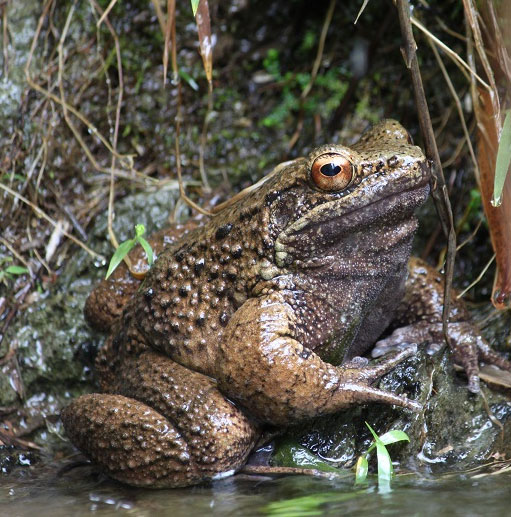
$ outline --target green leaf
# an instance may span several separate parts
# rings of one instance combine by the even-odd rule
[[[361,455],[358,459],[356,464],[355,473],[356,478],[355,479],[355,484],[360,484],[366,481],[368,470],[368,463],[367,459],[365,455]]]
[[[378,482],[380,491],[385,492],[390,490],[390,481],[392,476],[393,470],[391,459],[389,454],[383,442],[370,425],[366,421],[366,425],[370,431],[374,438],[377,452],[378,474]]]
[[[194,91],[198,91],[199,90],[199,86],[195,80],[184,70],[183,69],[179,69],[179,75]]]
[[[197,12],[200,1],[201,0],[191,0],[191,4],[193,16],[195,17]]]
[[[153,263],[153,251],[148,241],[142,237],[140,235],[137,239],[140,244],[143,248],[146,254],[148,263],[151,266]]]
[[[379,437],[383,444],[387,445],[401,441],[410,441],[409,437],[404,431],[398,430],[392,430]]]
[[[492,205],[496,207],[501,205],[502,199],[502,192],[511,161],[511,110],[507,110],[506,113],[498,147],[496,162],[494,182],[494,188],[493,197],[491,201]]]
[[[384,444],[380,442],[376,444],[377,455],[378,471],[378,479],[379,483],[383,481],[390,481],[393,472],[393,468],[390,456],[387,449]]]
[[[109,277],[118,266],[121,262],[135,245],[138,239],[134,238],[126,241],[121,244],[117,249],[111,259],[109,265],[105,279],[108,279]]]
[[[25,267],[21,266],[11,265],[5,269],[5,273],[13,275],[20,275],[24,274],[29,273],[29,270]]]

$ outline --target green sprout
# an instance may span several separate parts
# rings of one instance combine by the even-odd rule
[[[359,457],[356,466],[356,477],[355,484],[360,484],[366,481],[368,470],[368,459],[371,452],[376,448],[378,469],[378,483],[380,490],[388,491],[390,488],[390,482],[393,472],[393,468],[391,459],[386,447],[387,445],[401,441],[410,441],[409,437],[404,431],[396,430],[392,430],[379,437],[370,425],[366,421],[367,426],[374,438],[373,442],[365,454]]]
[[[126,241],[121,243],[111,258],[105,279],[108,279],[109,277],[131,250],[138,244],[140,244],[146,253],[148,264],[151,266],[153,262],[153,251],[149,243],[143,236],[146,230],[144,224],[137,224],[135,227],[135,237]]]
[[[12,279],[16,276],[23,275],[29,273],[29,271],[26,267],[14,265],[11,265],[6,268],[0,271],[0,282],[5,282]]]

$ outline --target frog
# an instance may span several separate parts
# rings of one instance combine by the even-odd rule
[[[416,352],[413,345],[432,328],[431,340],[438,342],[441,303],[431,304],[427,324],[407,317],[406,301],[418,309],[424,297],[407,294],[408,289],[424,288],[430,273],[415,275],[408,270],[412,241],[418,224],[415,212],[427,199],[430,191],[430,166],[421,149],[413,144],[407,131],[397,121],[388,119],[371,127],[353,145],[329,144],[313,149],[307,156],[281,164],[255,185],[220,205],[211,218],[199,217],[156,233],[150,240],[157,258],[141,280],[133,279],[124,267],[93,290],[84,308],[87,321],[110,334],[96,359],[96,371],[101,392],[83,395],[71,402],[61,413],[65,430],[74,445],[113,478],[129,485],[156,488],[189,486],[230,476],[239,470],[267,432],[367,403],[391,404],[414,412],[421,408],[420,402],[377,388],[374,382]],[[479,358],[510,366],[500,356],[492,355],[477,336],[469,346],[455,347],[456,357],[475,382]],[[398,332],[378,340],[398,314],[412,338]],[[375,355],[386,355],[372,362],[362,356],[378,341]],[[142,251],[132,250],[132,264],[141,268]],[[431,281],[433,295],[439,301],[439,282]],[[466,314],[456,305],[460,323]],[[457,327],[452,340],[462,332]]]

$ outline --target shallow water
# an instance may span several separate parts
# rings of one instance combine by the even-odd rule
[[[93,475],[88,467],[77,468],[61,474],[56,467],[38,474],[37,478],[21,475],[0,479],[0,515],[19,516],[76,516],[92,514],[105,515],[170,516],[174,517],[189,516],[198,517],[203,515],[244,516],[270,515],[289,516],[341,515],[346,516],[369,515],[502,516],[510,514],[511,494],[511,472],[497,475],[480,477],[463,474],[424,479],[417,475],[403,475],[396,478],[389,493],[380,493],[373,479],[365,488],[353,488],[353,475],[348,471],[345,479],[328,480],[299,476],[289,476],[278,479],[235,477],[217,482],[209,486],[169,490],[153,490],[133,489]]]

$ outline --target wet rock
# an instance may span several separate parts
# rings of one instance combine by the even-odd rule
[[[390,446],[389,450],[392,460],[400,462],[401,468],[417,470],[423,473],[432,473],[450,469],[464,469],[476,466],[498,457],[511,457],[511,390],[499,391],[481,383],[481,394],[475,395],[467,391],[465,378],[455,372],[447,350],[430,357],[422,349],[416,356],[405,361],[380,381],[379,387],[421,401],[424,410],[414,413],[389,406],[377,405],[364,406],[315,420],[307,428],[291,429],[287,438],[291,437],[332,465],[343,467],[352,467],[360,455],[367,451],[373,439],[364,422],[368,422],[379,435],[393,429],[404,430],[410,437],[410,443],[402,442]],[[288,455],[287,465],[293,464]]]
[[[16,407],[5,419],[14,427],[14,433],[30,434],[34,429],[45,430],[33,439],[46,447],[55,430],[46,423],[51,417],[59,414],[62,407],[71,398],[93,388],[92,366],[97,348],[105,337],[92,331],[86,324],[83,317],[84,304],[93,284],[106,273],[106,266],[101,267],[82,249],[69,256],[65,270],[51,290],[42,295],[20,314],[11,324],[3,341],[12,351],[2,366],[0,378],[0,407]],[[117,203],[114,230],[120,242],[132,237],[135,223],[144,224],[149,232],[165,225],[170,207],[174,206],[177,196],[177,189],[172,189],[130,196]],[[106,213],[98,221],[89,239],[89,247],[109,258],[114,251],[108,240]],[[50,433],[45,431],[49,427]]]

